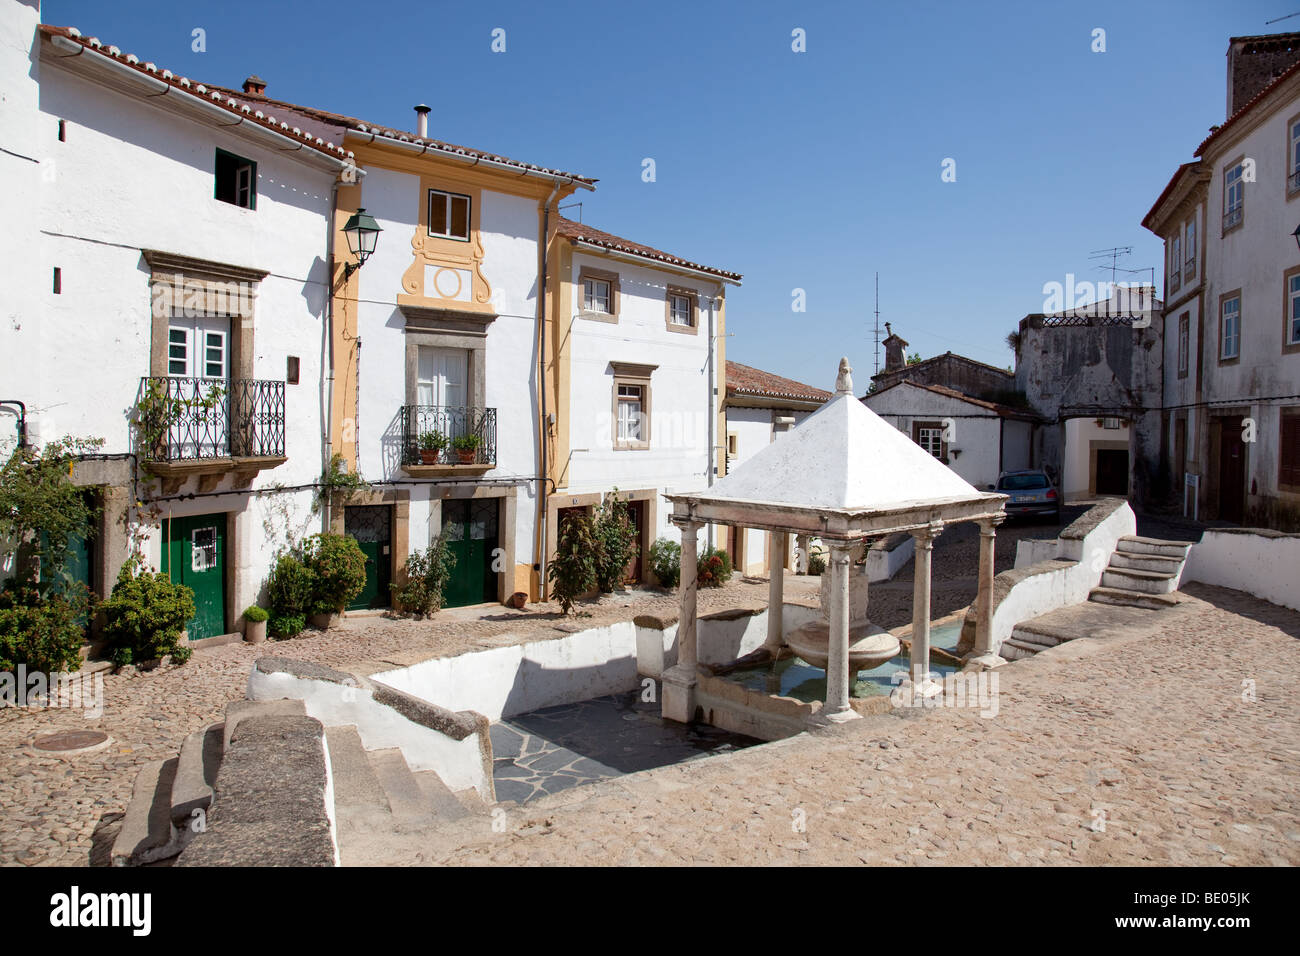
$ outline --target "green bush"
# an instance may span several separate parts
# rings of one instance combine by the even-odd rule
[[[105,616],[104,632],[113,662],[119,666],[158,659],[170,654],[175,663],[185,663],[193,652],[180,642],[185,625],[196,615],[193,591],[188,587],[171,581],[167,574],[145,571],[138,556],[133,556],[122,568],[111,595],[102,606]]]
[[[651,569],[663,587],[673,589],[678,585],[680,578],[680,564],[681,548],[680,544],[664,537],[660,537],[651,545],[650,552]]]
[[[716,548],[707,548],[699,554],[697,570],[697,581],[699,587],[721,587],[731,580],[732,569],[730,555],[724,550]]]
[[[826,569],[826,560],[824,554],[820,551],[812,551],[809,556],[807,573],[808,575],[819,576],[825,573]]]
[[[253,605],[245,609],[243,616],[246,621],[255,623],[260,622],[267,621],[269,617],[269,612],[257,605]]]
[[[624,583],[628,564],[635,555],[637,547],[637,534],[631,519],[626,500],[619,497],[616,487],[597,510],[592,523],[592,533],[598,544],[598,552],[596,568],[597,587],[602,592],[611,593]]]
[[[403,609],[419,618],[427,617],[442,607],[444,591],[456,563],[456,556],[451,552],[444,535],[425,551],[415,550],[406,560],[404,583],[389,585],[394,596]]]
[[[303,544],[301,551],[303,561],[313,574],[312,594],[308,612],[312,614],[324,614],[341,613],[346,607],[364,588],[366,581],[366,558],[355,539],[346,535],[328,534],[311,535]]]
[[[13,672],[21,664],[29,670],[50,673],[77,671],[81,665],[80,649],[83,642],[83,632],[79,617],[81,612],[77,603],[57,594],[43,601],[34,587],[0,591],[0,671]]]
[[[591,519],[586,513],[576,513],[565,516],[559,527],[557,539],[557,551],[547,569],[548,579],[551,583],[553,596],[558,600],[565,615],[571,613],[574,601],[580,595],[597,587],[597,569],[600,557],[598,540],[594,537]]]
[[[267,582],[267,598],[270,611],[268,629],[274,637],[291,637],[304,630],[314,587],[314,573],[295,552],[279,556]]]

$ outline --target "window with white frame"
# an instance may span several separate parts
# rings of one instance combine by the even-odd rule
[[[230,321],[228,317],[206,316],[193,317],[174,315],[169,322],[168,335],[168,376],[176,378],[191,378],[222,382],[229,377],[229,341]]]
[[[674,325],[693,326],[694,322],[693,311],[693,303],[690,296],[673,293],[670,297],[670,320]]]
[[[584,311],[612,314],[612,283],[606,280],[588,277],[583,279]]]
[[[1169,289],[1174,292],[1181,286],[1181,243],[1180,236],[1176,235],[1170,239]]]
[[[1289,125],[1288,166],[1288,191],[1300,191],[1300,117],[1296,117]]]
[[[1177,366],[1178,377],[1185,377],[1189,369],[1190,317],[1190,313],[1185,311],[1178,321]]]
[[[1183,277],[1184,281],[1190,281],[1196,274],[1196,220],[1194,216],[1186,225],[1184,247],[1184,262]]]
[[[428,199],[428,232],[430,236],[465,241],[470,239],[470,222],[471,200],[469,196],[430,189]]]
[[[1244,195],[1243,164],[1239,162],[1225,170],[1224,177],[1224,207],[1223,226],[1225,230],[1233,227],[1241,223],[1244,213]]]
[[[646,439],[644,393],[644,387],[639,385],[619,384],[617,388],[617,439],[620,444],[631,445],[644,443]]]
[[[1287,315],[1287,345],[1300,345],[1300,272],[1288,276],[1287,301],[1288,306]]]
[[[1240,343],[1240,295],[1236,294],[1224,299],[1221,308],[1221,342],[1220,359],[1231,359],[1239,357]]]
[[[944,434],[944,427],[942,423],[917,423],[914,427],[914,439],[918,445],[928,453],[942,460],[945,456],[945,451],[943,438]]]

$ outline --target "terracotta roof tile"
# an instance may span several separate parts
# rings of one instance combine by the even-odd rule
[[[580,240],[617,252],[624,252],[712,274],[738,282],[743,278],[741,274],[730,272],[683,259],[646,245],[622,238],[562,217],[558,217],[557,234],[573,240]]]
[[[824,402],[833,397],[831,392],[820,389],[736,362],[728,360],[726,364],[727,384],[727,395],[748,395]]]

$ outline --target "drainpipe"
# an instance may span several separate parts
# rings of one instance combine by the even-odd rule
[[[708,431],[706,465],[707,485],[712,488],[716,463],[715,436],[716,421],[715,406],[716,391],[715,376],[715,312],[716,296],[709,295],[708,341]],[[707,547],[712,549],[714,545],[714,526],[710,523],[707,527]]]
[[[548,464],[547,443],[549,423],[546,397],[545,354],[545,323],[548,305],[549,281],[548,253],[549,249],[549,214],[551,205],[563,183],[556,182],[544,203],[541,248],[541,278],[539,284],[539,305],[537,328],[538,357],[539,435],[540,477],[548,477]],[[539,575],[539,599],[547,595],[546,577],[547,565],[546,555],[548,502],[547,483],[544,479],[538,486],[538,517],[536,539],[537,568]]]
[[[327,341],[327,360],[324,378],[325,402],[325,412],[322,423],[323,431],[323,462],[322,473],[328,472],[333,455],[332,440],[333,393],[334,387],[335,365],[333,331],[334,324],[335,262],[334,258],[335,228],[338,204],[338,178],[332,184],[328,219],[326,259],[327,265],[327,296],[325,330]],[[322,532],[329,533],[331,503],[327,494],[322,501]]]

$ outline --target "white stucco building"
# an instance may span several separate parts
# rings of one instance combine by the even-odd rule
[[[1300,33],[1231,38],[1228,48],[1228,117],[1197,147],[1194,160],[1179,167],[1142,222],[1165,242],[1163,453],[1187,515],[1295,530],[1300,527],[1300,402],[1296,396],[1300,373],[1300,241],[1293,236],[1300,225]]]

